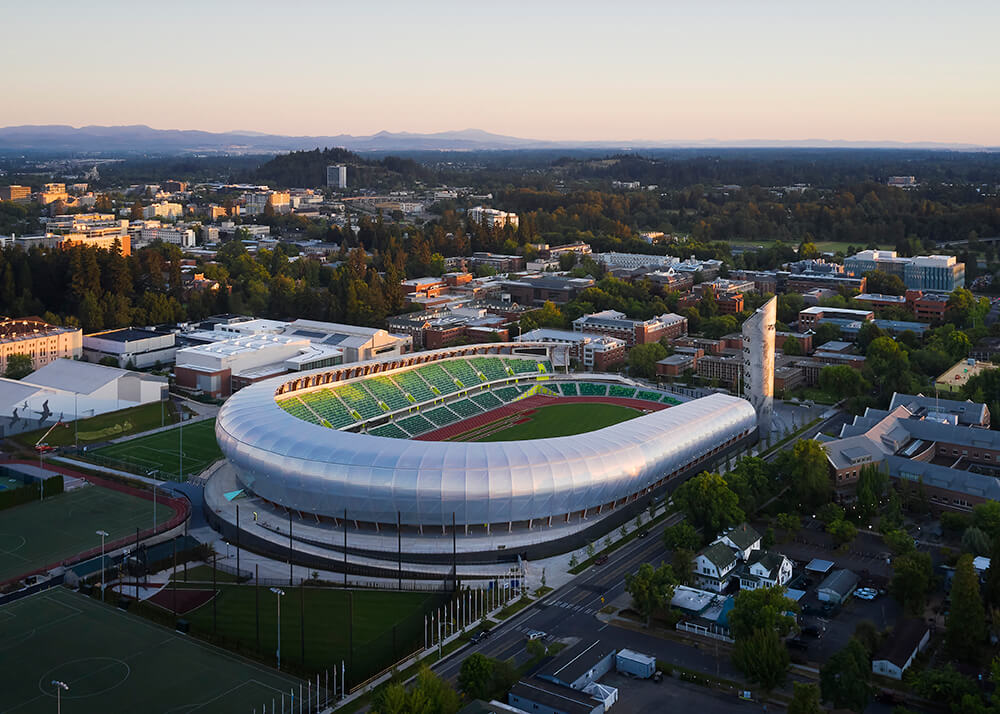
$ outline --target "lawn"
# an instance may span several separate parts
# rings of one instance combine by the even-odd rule
[[[558,404],[542,406],[528,417],[529,421],[489,433],[474,440],[477,441],[514,441],[567,436],[604,428],[642,415],[639,410],[614,404],[596,403],[578,403]]]
[[[113,444],[87,452],[87,457],[99,464],[121,468],[140,473],[158,472],[158,478],[180,480],[181,464],[180,452],[183,447],[183,474],[198,474],[222,456],[215,437],[215,419],[209,419]]]
[[[447,600],[449,594],[382,591],[351,591],[330,588],[282,586],[285,595],[281,598],[281,648],[283,661],[301,669],[304,643],[305,668],[311,671],[323,671],[346,662],[348,683],[359,683],[423,646],[424,615]],[[219,595],[214,604],[217,621],[217,642],[269,662],[274,657],[277,641],[277,595],[266,586],[219,584]],[[213,604],[209,603],[184,616],[191,624],[192,634],[211,637],[213,632]],[[260,631],[259,647],[257,636],[258,596]],[[353,610],[353,633],[349,624]],[[353,641],[353,667],[350,648]],[[187,586],[205,588],[204,584]]]
[[[56,712],[54,680],[63,681],[70,689],[61,693],[62,711],[115,713],[152,712],[229,712],[241,714],[272,709],[273,698],[280,707],[282,694],[298,693],[301,681],[174,632],[113,607],[58,587],[0,608],[0,620],[4,634],[0,644],[4,665],[0,670],[3,711],[21,714]]]
[[[153,526],[153,504],[151,500],[99,486],[87,486],[43,500],[0,511],[0,581],[4,581],[66,559],[100,545],[100,537],[94,534],[98,529],[108,532],[107,543],[135,534],[137,528],[145,529]],[[174,510],[160,502],[156,514],[157,524],[174,517]]]
[[[45,436],[49,428],[23,433],[11,438],[24,446],[34,446],[44,435],[44,441],[52,446],[67,446],[74,445],[78,439],[81,444],[96,443],[160,427],[164,424],[171,424],[177,422],[177,413],[173,403],[168,401],[163,403],[157,402],[103,414],[81,420],[76,424],[69,422],[65,425],[54,428]]]

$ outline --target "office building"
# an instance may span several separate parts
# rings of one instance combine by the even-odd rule
[[[624,313],[612,310],[604,311],[584,315],[573,321],[573,331],[607,335],[622,340],[629,346],[657,342],[662,339],[673,339],[687,334],[688,329],[687,318],[673,313],[668,313],[646,320],[635,320],[626,317]]]
[[[332,188],[347,189],[347,167],[343,165],[331,165],[326,167],[326,185]]]
[[[482,224],[491,228],[503,228],[507,226],[517,228],[519,224],[519,219],[517,214],[480,206],[468,209],[467,214],[467,218],[470,223]]]
[[[193,248],[196,244],[196,234],[193,229],[182,226],[157,226],[145,227],[141,230],[137,241],[138,245],[146,245],[158,241],[177,245],[183,248]]]
[[[743,323],[742,331],[743,353],[743,394],[751,403],[757,413],[760,434],[769,433],[773,407],[775,356],[775,333],[777,298],[772,298]]]
[[[143,207],[143,219],[164,218],[169,220],[179,218],[183,215],[183,208],[180,204],[163,201],[148,205]]]
[[[33,368],[37,369],[57,359],[64,358],[79,358],[82,353],[82,332],[79,328],[54,326],[35,317],[0,319],[0,375],[7,370],[9,356],[16,354],[26,355],[31,358]]]
[[[0,200],[7,201],[13,201],[24,202],[30,200],[31,190],[29,186],[15,185],[0,186]]]
[[[624,362],[626,355],[626,344],[623,340],[599,334],[590,334],[574,331],[544,328],[539,328],[520,335],[519,341],[563,344],[568,346],[570,357],[578,361],[585,369],[603,371],[614,365]]]
[[[46,225],[48,231],[61,237],[59,245],[64,249],[77,244],[109,250],[117,245],[122,255],[128,256],[131,252],[131,242],[128,230],[129,220],[117,219],[111,214],[96,214],[83,214],[65,215],[52,218]]]
[[[844,259],[844,270],[858,278],[869,272],[878,271],[899,277],[908,289],[918,290],[950,292],[965,285],[965,264],[957,262],[956,256],[934,255],[908,258],[898,257],[896,251],[878,250],[866,250]]]
[[[144,369],[173,363],[176,350],[175,342],[176,336],[171,332],[159,332],[131,327],[90,334],[83,337],[83,359],[95,363],[111,358],[120,368]]]
[[[503,281],[501,288],[504,294],[503,299],[508,302],[515,302],[521,305],[533,305],[541,308],[545,302],[552,302],[558,305],[566,304],[576,298],[582,291],[595,285],[595,280],[588,278],[576,278],[538,274],[529,274],[514,280]]]
[[[595,261],[611,269],[628,269],[632,270],[640,268],[661,269],[668,268],[679,263],[679,259],[674,256],[608,252],[606,253],[597,253],[592,256]]]

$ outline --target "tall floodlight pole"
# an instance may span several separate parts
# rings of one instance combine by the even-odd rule
[[[280,671],[281,653],[281,644],[280,639],[281,635],[280,626],[280,599],[285,593],[282,589],[275,587],[271,587],[269,590],[277,596],[277,643],[276,655],[277,659],[277,667]]]
[[[69,686],[65,683],[59,680],[52,680],[50,684],[56,688],[57,698],[57,714],[61,714],[61,691],[69,691]]]
[[[98,530],[95,534],[101,537],[101,589],[102,603],[104,600],[105,576],[105,538],[110,534],[104,530]]]
[[[184,481],[183,474],[183,410],[179,414],[179,479],[182,483]]]

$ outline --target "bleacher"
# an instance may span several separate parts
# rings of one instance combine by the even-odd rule
[[[489,410],[503,405],[503,402],[491,392],[483,392],[470,397],[474,402],[485,410]]]
[[[500,359],[495,357],[476,357],[469,359],[473,366],[486,376],[489,381],[499,380],[507,378],[509,374]]]
[[[407,370],[394,374],[392,377],[400,387],[412,396],[418,403],[434,399],[435,396],[423,379],[417,374],[417,370]]]
[[[493,393],[505,402],[510,402],[520,395],[520,390],[515,386],[510,386],[494,389]]]
[[[516,374],[531,374],[538,373],[538,362],[530,359],[504,359],[503,362]]]
[[[341,428],[352,424],[357,421],[329,389],[322,389],[298,395],[300,399],[330,424],[334,428]]]
[[[636,398],[655,402],[659,402],[661,398],[661,394],[660,393],[644,390],[639,390],[636,395]]]
[[[296,397],[293,397],[279,401],[278,403],[280,407],[293,416],[315,424],[320,424],[321,422],[307,406]]]
[[[484,411],[477,405],[468,399],[463,399],[449,403],[448,407],[462,418],[468,418],[482,413]]]
[[[374,376],[365,381],[365,385],[376,399],[380,400],[386,404],[390,410],[394,410],[407,408],[411,404],[402,391],[386,376]]]
[[[551,374],[555,371],[550,361],[544,360],[539,363],[540,367],[540,371]]]
[[[395,424],[389,424],[380,426],[373,429],[368,432],[369,434],[377,436],[401,439],[406,439],[410,437],[405,431]]]
[[[611,384],[608,390],[608,396],[624,398],[631,398],[635,395],[636,389],[633,387],[628,387],[616,384]]]
[[[664,395],[661,401],[668,404],[673,405],[680,405],[681,401],[672,396],[668,395]]]
[[[368,392],[364,390],[360,383],[344,384],[334,389],[333,392],[342,399],[347,406],[358,413],[362,419],[369,419],[384,413],[375,400]]]
[[[578,394],[577,386],[575,383],[567,382],[558,384],[563,395],[564,396],[577,396]]]
[[[442,363],[442,367],[453,377],[459,380],[464,387],[468,388],[482,383],[482,381],[470,365],[463,359],[454,359]]]
[[[607,385],[603,384],[597,384],[586,382],[579,385],[580,392],[581,396],[607,396]]]
[[[451,393],[457,391],[457,386],[452,379],[439,364],[431,363],[422,366],[417,370],[421,376],[425,378],[427,382],[437,388],[442,395]]]
[[[459,417],[446,406],[442,406],[422,413],[438,427],[442,427],[459,420]]]
[[[433,430],[436,426],[421,414],[417,414],[398,420],[397,424],[410,434],[414,436]]]

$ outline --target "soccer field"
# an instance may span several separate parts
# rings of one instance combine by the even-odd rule
[[[89,452],[90,456],[97,456],[96,461],[103,463],[102,459],[108,459],[108,465],[127,464],[145,472],[159,472],[158,478],[166,479],[183,480],[180,476],[181,465],[180,452],[183,451],[183,474],[198,474],[222,456],[215,437],[215,419],[209,419],[103,447]]]
[[[64,682],[70,688],[61,694],[63,712],[133,713],[138,712],[229,712],[240,714],[272,709],[272,698],[280,705],[283,692],[288,702],[292,689],[298,697],[300,681],[154,624],[139,617],[58,587],[0,608],[0,626],[5,637],[0,638],[0,655],[5,663],[0,669],[0,711],[11,714],[48,713],[56,710],[54,679]]]
[[[479,429],[458,440],[489,441],[514,441],[567,436],[601,429],[642,415],[639,410],[615,404],[599,403],[559,403],[540,407],[527,417],[527,421],[496,430]]]
[[[137,528],[144,529],[153,527],[153,504],[151,500],[99,486],[87,486],[40,501],[21,505],[0,512],[0,582],[60,561],[100,545],[100,537],[94,533],[98,530],[109,532],[108,543],[127,536],[134,536]],[[159,502],[156,514],[157,524],[166,521],[175,515],[174,509]]]
[[[348,683],[358,683],[423,646],[424,614],[446,601],[449,594],[359,590],[355,591],[329,588],[285,586],[281,604],[281,648],[283,661],[301,666],[304,640],[305,665],[308,670],[321,671],[346,662]],[[217,619],[217,635],[239,644],[241,651],[259,653],[263,661],[271,661],[277,648],[277,596],[264,586],[220,584],[214,608]],[[213,602],[183,615],[191,623],[192,633],[210,635],[213,630]],[[260,643],[258,650],[257,631],[258,597],[259,601]],[[169,587],[164,601],[170,603]],[[204,583],[187,587],[205,588]],[[350,626],[353,611],[353,633]]]

